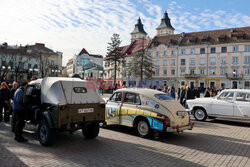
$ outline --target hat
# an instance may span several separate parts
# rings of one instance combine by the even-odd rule
[[[25,82],[24,82],[20,85],[23,86],[25,86],[29,83]]]

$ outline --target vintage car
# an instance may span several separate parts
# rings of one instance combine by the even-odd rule
[[[113,95],[107,100],[106,105],[106,113],[105,115],[107,124],[113,124],[126,125],[135,128],[138,135],[141,137],[145,138],[153,136],[154,132],[182,132],[187,129],[192,129],[193,125],[190,121],[189,115],[184,107],[180,103],[176,101],[168,95],[160,91],[155,90],[151,89],[137,88],[123,88],[125,89],[120,89],[113,93]]]
[[[192,100],[187,100],[187,104],[189,109],[191,109],[194,116],[196,120],[200,121],[204,121],[208,118],[206,117],[212,118],[216,118],[218,117],[226,119],[232,119],[242,121],[250,122],[250,90],[242,89],[228,89],[224,90],[216,96],[211,98],[200,98]]]
[[[87,81],[76,78],[45,77],[47,78],[32,81],[29,83],[25,91],[24,103],[26,107],[26,112],[27,114],[26,121],[34,125],[38,125],[38,138],[41,144],[46,146],[53,144],[55,136],[55,131],[68,131],[71,133],[79,129],[82,129],[82,132],[85,138],[92,139],[98,136],[99,132],[99,123],[105,123],[105,103],[103,99],[99,96],[96,90],[92,88],[88,89],[88,85]],[[33,104],[36,100],[32,92],[36,89],[38,93],[37,95],[40,103],[37,107],[33,107],[38,104]],[[15,122],[15,117],[13,117],[13,122]]]

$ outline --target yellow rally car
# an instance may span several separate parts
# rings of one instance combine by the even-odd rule
[[[107,124],[117,124],[130,126],[135,127],[137,132],[139,136],[146,138],[151,136],[155,132],[182,132],[187,129],[191,130],[194,124],[190,122],[190,118],[188,113],[184,107],[177,101],[168,95],[160,91],[150,89],[140,88],[134,88],[130,89],[128,88],[117,90],[107,101],[106,107],[106,111],[105,115]]]

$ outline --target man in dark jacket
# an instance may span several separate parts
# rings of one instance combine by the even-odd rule
[[[197,86],[196,88],[195,86],[194,93],[195,98],[200,98],[200,92]]]
[[[20,88],[17,89],[14,95],[13,100],[13,107],[15,114],[16,118],[15,129],[15,140],[19,142],[27,142],[27,138],[26,140],[22,135],[22,131],[25,124],[24,120],[25,118],[25,113],[24,106],[23,102],[24,90],[27,85],[26,81],[25,83],[22,84]]]

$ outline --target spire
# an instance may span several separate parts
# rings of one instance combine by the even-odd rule
[[[173,30],[174,30],[174,29],[171,24],[170,19],[168,16],[168,13],[165,11],[163,18],[161,20],[161,24],[156,28],[159,29],[165,28],[169,28]]]
[[[130,34],[140,33],[147,34],[144,30],[143,25],[139,16],[137,23],[136,25],[135,23],[135,27],[132,33]]]

